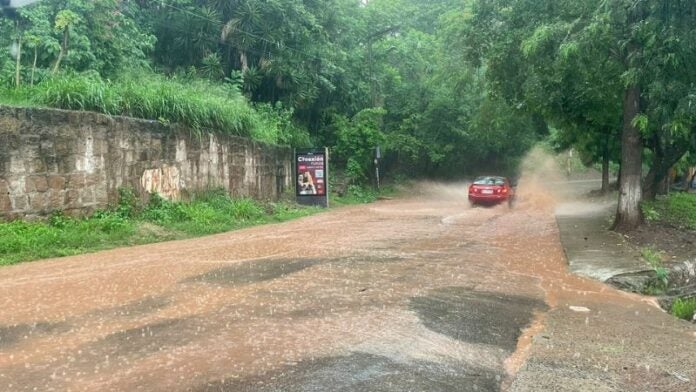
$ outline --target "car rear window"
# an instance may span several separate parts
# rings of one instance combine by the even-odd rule
[[[503,185],[505,184],[505,180],[501,177],[478,177],[474,182],[475,185]]]

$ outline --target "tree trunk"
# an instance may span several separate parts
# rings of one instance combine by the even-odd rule
[[[17,53],[16,60],[15,81],[15,87],[18,88],[20,87],[20,81],[21,83],[20,76],[21,60],[22,46],[22,42],[21,37],[20,35],[17,39]]]
[[[604,195],[609,193],[609,162],[610,164],[609,155],[609,149],[606,143],[603,151],[602,168],[602,184],[601,193]]]
[[[377,107],[377,98],[375,84],[375,79],[373,73],[373,57],[372,42],[372,38],[368,44],[368,71],[370,83],[370,92],[372,107]]]
[[[62,60],[65,55],[67,55],[69,38],[69,31],[67,27],[66,28],[64,32],[63,43],[61,46],[61,49],[59,53],[59,55],[53,68],[52,73],[55,74],[58,70],[60,66]]]
[[[619,162],[619,166],[617,174],[617,184],[620,184],[621,182],[621,176],[622,172],[621,165]]]
[[[653,160],[650,170],[646,176],[643,188],[643,195],[646,200],[654,200],[658,194],[666,194],[668,189],[668,181],[669,173],[673,166],[686,154],[688,146],[683,143],[675,142],[661,142],[658,138],[653,144]]]
[[[670,185],[670,178],[669,174],[663,177],[659,182],[656,188],[657,188],[657,194],[662,195],[664,195],[668,194]]]
[[[22,66],[22,36],[19,31],[19,21],[16,25],[17,37],[17,62],[15,65],[15,87],[18,88],[21,81],[19,72]]]
[[[249,68],[248,64],[248,60],[247,56],[245,52],[241,52],[240,54],[240,58],[241,70],[244,75],[248,70]]]
[[[663,160],[660,146],[656,146],[653,150],[653,156],[652,163],[649,170],[644,182],[643,187],[643,198],[650,201],[655,200],[657,193],[658,173]]]
[[[62,60],[63,55],[63,51],[62,48],[60,52],[52,70],[53,75],[54,74],[58,71],[60,64]]]
[[[34,84],[34,79],[37,62],[38,54],[38,46],[34,48],[34,56],[31,74],[31,86],[35,85]]]
[[[643,145],[639,130],[634,126],[633,121],[640,112],[640,88],[635,85],[630,87],[625,91],[623,105],[623,125],[621,145],[621,174],[619,186],[619,198],[616,216],[612,229],[619,232],[629,232],[639,227],[644,222],[640,205],[642,194],[641,184],[642,154]]]

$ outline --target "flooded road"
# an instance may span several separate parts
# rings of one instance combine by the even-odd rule
[[[29,263],[0,269],[0,391],[479,391],[524,390],[549,361],[576,355],[561,340],[549,346],[555,337],[594,339],[595,330],[586,328],[591,321],[610,329],[617,319],[609,311],[591,316],[569,310],[567,305],[582,305],[597,309],[607,302],[620,317],[654,320],[689,348],[694,347],[686,331],[642,297],[617,292],[602,284],[568,274],[550,199],[525,189],[517,207],[470,208],[465,198],[466,186],[432,186],[417,196],[331,211],[296,221],[196,239],[114,250],[88,255]],[[577,330],[563,320],[572,320]]]

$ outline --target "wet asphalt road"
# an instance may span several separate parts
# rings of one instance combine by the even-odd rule
[[[82,256],[28,263],[0,269],[0,391],[496,391],[509,388],[532,351],[533,337],[543,329],[545,315],[559,303],[558,288],[569,297],[600,286],[568,275],[553,214],[553,204],[548,200],[521,201],[517,207],[469,208],[463,186],[438,187],[421,196],[335,210],[296,221],[197,239],[121,249]]]
[[[77,257],[29,263],[0,270],[0,294],[3,302],[0,332],[0,390],[51,390],[344,391],[491,391],[498,390],[506,378],[505,360],[515,352],[521,331],[545,306],[543,293],[532,278],[508,272],[502,246],[511,243],[502,229],[514,214],[505,207],[471,209],[459,196],[435,200],[425,197],[342,209],[293,222],[192,240],[110,251]],[[552,222],[547,218],[546,224],[534,230],[552,233]],[[560,256],[557,243],[553,251]]]

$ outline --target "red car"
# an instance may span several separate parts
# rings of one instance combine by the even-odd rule
[[[515,191],[510,182],[506,177],[494,176],[483,176],[477,178],[469,188],[468,195],[469,202],[473,205],[478,204],[496,204],[504,202],[507,202],[511,205],[515,195]]]

